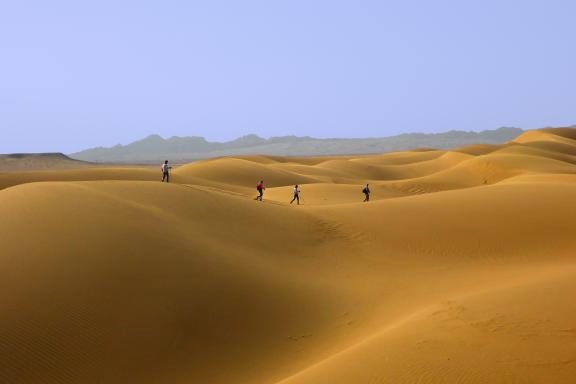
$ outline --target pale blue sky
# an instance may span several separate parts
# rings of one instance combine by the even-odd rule
[[[94,146],[127,143],[153,133],[168,136],[200,135],[212,140],[227,140],[252,132],[265,137],[290,134],[324,137],[355,137],[384,136],[413,131],[479,130],[508,126],[530,128],[576,124],[576,57],[575,0],[423,1],[246,1],[106,1],[60,1],[0,0],[0,153],[43,151],[70,152]]]

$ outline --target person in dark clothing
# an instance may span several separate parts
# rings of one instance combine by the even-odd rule
[[[299,196],[300,191],[297,184],[294,188],[293,191],[293,196],[294,196],[291,202],[289,203],[292,204],[296,199],[298,206],[300,201]]]
[[[161,167],[162,173],[162,182],[164,182],[166,180],[169,184],[170,178],[170,170],[172,167],[168,165],[168,160],[165,160]]]
[[[256,188],[259,194],[256,198],[255,200],[263,201],[263,192],[265,188],[262,179],[257,185],[257,187]]]
[[[369,184],[366,184],[363,189],[362,191],[365,195],[365,197],[364,202],[368,202],[370,198],[370,193]]]

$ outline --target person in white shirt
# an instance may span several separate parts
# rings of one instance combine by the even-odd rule
[[[162,173],[162,182],[164,182],[166,180],[169,184],[170,176],[170,170],[172,167],[168,165],[168,160],[165,160],[161,167]]]
[[[294,196],[291,202],[289,203],[292,204],[296,199],[298,206],[299,204],[299,195],[300,191],[298,187],[298,185],[295,185],[293,192],[293,196]]]

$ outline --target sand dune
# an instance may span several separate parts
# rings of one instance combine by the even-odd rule
[[[301,183],[316,181],[315,179],[268,166],[253,161],[233,158],[221,158],[219,159],[196,162],[181,167],[175,171],[176,176],[189,177],[194,177],[248,187],[252,187],[258,180],[254,181],[252,175],[259,175],[259,177],[267,180],[267,184],[272,185],[282,185],[296,183],[302,179]]]
[[[157,167],[103,167],[0,173],[0,270],[2,274],[0,298],[0,383],[267,383],[271,384],[376,383],[573,383],[576,376],[576,310],[571,303],[576,292],[576,224],[576,129],[548,129],[528,132],[508,144],[497,146],[471,146],[450,151],[420,150],[370,156],[302,157],[249,156],[201,161],[174,168],[172,184],[160,183]],[[263,178],[267,186],[264,203],[254,201],[256,183]],[[302,205],[288,205],[294,183],[301,184]],[[362,203],[362,184],[371,183],[372,202]]]

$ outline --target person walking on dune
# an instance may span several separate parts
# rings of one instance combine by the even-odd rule
[[[257,184],[256,188],[259,194],[256,198],[255,200],[263,201],[263,192],[265,188],[263,182],[263,180],[259,180],[261,181]]]
[[[289,203],[292,204],[296,199],[298,206],[300,201],[299,196],[300,191],[298,185],[295,185],[294,189],[293,190],[293,198],[291,202]]]
[[[168,184],[170,180],[170,171],[172,167],[168,165],[168,160],[165,160],[161,167],[162,173],[162,182],[166,181]]]
[[[362,190],[362,194],[363,192],[365,195],[364,203],[365,202],[369,202],[370,197],[370,193],[369,184],[366,184]]]

